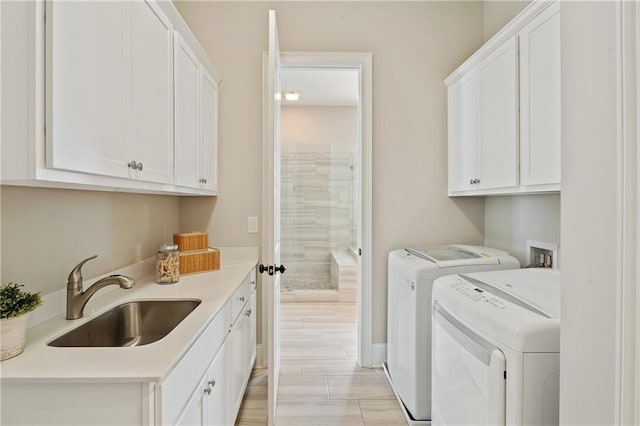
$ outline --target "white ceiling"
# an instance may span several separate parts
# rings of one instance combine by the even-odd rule
[[[311,105],[334,106],[358,106],[358,71],[354,69],[332,69],[310,68],[283,68],[281,70],[281,84],[282,92],[297,91],[301,93],[299,101],[286,101],[283,96],[282,105]]]

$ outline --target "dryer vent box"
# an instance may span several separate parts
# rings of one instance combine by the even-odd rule
[[[526,251],[528,260],[527,267],[543,267],[555,269],[559,269],[558,245],[556,244],[531,240],[527,240],[527,247]]]

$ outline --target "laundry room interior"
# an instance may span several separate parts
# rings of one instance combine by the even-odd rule
[[[3,292],[0,424],[165,425],[273,425],[640,424],[640,174],[638,146],[640,99],[640,6],[623,0],[319,1],[119,0],[111,2],[27,0],[0,2],[1,87],[0,276],[3,291],[15,283],[41,301],[22,310],[6,308]]]

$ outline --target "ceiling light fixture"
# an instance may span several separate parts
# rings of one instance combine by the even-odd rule
[[[297,101],[300,99],[301,95],[301,93],[297,91],[287,91],[285,92],[284,93],[284,98],[288,101]]]

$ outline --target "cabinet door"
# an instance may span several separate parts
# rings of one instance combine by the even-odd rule
[[[245,316],[244,311],[239,316],[234,325],[231,331],[230,336],[232,358],[231,398],[232,401],[231,410],[232,415],[236,415],[241,404],[243,395],[242,392],[246,377],[245,354],[245,325],[247,317]]]
[[[515,36],[489,55],[478,67],[480,101],[479,116],[480,138],[478,146],[478,189],[484,189],[514,187],[518,185],[518,134],[517,130],[518,116],[517,75],[517,41]]]
[[[244,361],[245,369],[247,377],[251,374],[251,369],[254,363],[256,354],[256,300],[255,291],[254,291],[245,309],[245,339],[244,350],[245,354]]]
[[[200,118],[199,88],[200,74],[200,63],[197,57],[176,31],[174,41],[175,104],[175,184],[190,187],[199,187],[199,158],[200,132],[199,128]]]
[[[199,180],[202,186],[208,190],[217,191],[217,163],[218,137],[217,133],[218,121],[218,85],[214,78],[207,72],[203,69],[202,73],[201,88],[201,105],[202,121],[201,126],[202,132],[200,164],[200,176]]]
[[[470,182],[477,177],[476,170],[477,122],[477,83],[475,74],[472,73],[448,89],[448,180],[449,192],[465,191],[474,189],[474,185]]]
[[[47,136],[46,159],[48,167],[114,176],[126,177],[129,171],[125,155],[124,111],[126,80],[123,64],[126,40],[125,17],[129,5],[125,2],[47,2],[46,38],[47,42]]]
[[[142,170],[132,171],[138,179],[163,183],[171,183],[173,175],[173,65],[172,61],[173,31],[171,23],[159,8],[155,2],[143,1],[131,2],[131,47],[130,71],[131,75],[130,98],[131,111],[126,115],[128,140],[126,152],[127,160],[142,163]]]
[[[208,380],[206,374],[196,388],[193,394],[176,423],[177,426],[185,426],[206,425],[206,417],[205,408],[207,395],[205,391],[208,385]]]
[[[205,408],[205,424],[214,426],[221,425],[228,425],[234,423],[229,411],[230,407],[229,400],[230,395],[229,390],[229,385],[228,364],[230,360],[228,346],[228,338],[220,349],[218,354],[208,371],[207,376],[207,384],[210,388],[211,392],[207,394]]]
[[[561,117],[560,87],[560,5],[556,2],[529,23],[519,34],[520,58],[520,137],[521,185],[560,184]]]

